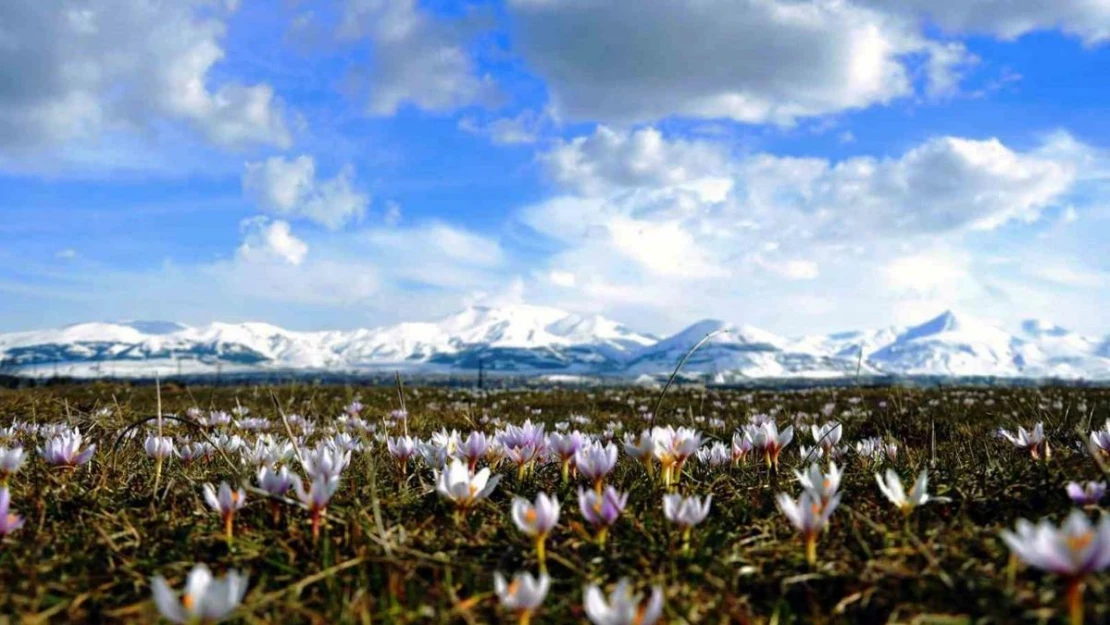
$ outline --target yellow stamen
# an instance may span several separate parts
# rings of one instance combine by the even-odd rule
[[[1094,538],[1094,532],[1089,531],[1077,536],[1070,536],[1065,539],[1066,544],[1069,550],[1073,552],[1078,552],[1087,548],[1092,542]]]

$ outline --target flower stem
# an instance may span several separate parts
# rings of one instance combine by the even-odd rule
[[[817,536],[814,532],[806,535],[805,540],[805,547],[807,564],[811,567],[816,566],[817,552]]]
[[[546,562],[546,550],[545,546],[546,540],[546,536],[539,536],[536,540],[536,550],[540,573],[545,574],[547,573]]]
[[[224,516],[226,541],[229,548],[231,547],[233,539],[233,523],[234,513],[229,513]]]
[[[156,458],[155,476],[152,494],[153,497],[156,497],[160,482],[162,471],[163,458],[160,456]]]
[[[1066,600],[1068,605],[1069,617],[1069,621],[1071,625],[1082,625],[1084,618],[1084,611],[1083,594],[1085,587],[1085,583],[1081,577],[1075,577],[1068,580],[1066,591]]]
[[[608,526],[599,529],[596,536],[597,542],[600,548],[605,546],[608,532]]]
[[[518,625],[530,625],[531,619],[531,610],[521,610],[519,617]]]
[[[562,461],[561,472],[562,478],[562,482],[564,485],[568,483],[569,479],[569,469],[570,459],[568,458]]]

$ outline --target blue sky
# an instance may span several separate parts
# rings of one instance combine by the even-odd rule
[[[1103,312],[1110,304],[1110,109],[1110,4],[1080,0],[703,0],[683,4],[662,0],[510,0],[506,3],[387,0],[282,1],[228,0],[53,2],[15,0],[0,7],[0,239],[0,332],[92,320],[169,319],[186,322],[262,320],[297,329],[349,328],[439,317],[468,305],[524,302],[606,314],[645,331],[668,332],[710,316],[794,334],[917,322],[948,308],[1010,326],[1032,316],[1096,335],[1110,331]]]

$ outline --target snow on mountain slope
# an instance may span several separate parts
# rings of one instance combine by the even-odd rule
[[[824,354],[791,349],[789,340],[761,329],[750,326],[732,324],[717,320],[703,320],[692,325],[675,335],[640,350],[627,365],[630,374],[670,372],[692,348],[710,334],[715,333],[709,340],[690,356],[683,368],[683,373],[701,373],[711,375],[716,381],[723,382],[747,378],[790,377],[838,377],[848,374],[848,361]]]
[[[57,330],[0,335],[0,350],[8,367],[54,367],[59,363],[135,360],[176,362],[180,360],[294,369],[355,368],[402,363],[428,363],[442,367],[506,369],[513,370],[574,368],[615,370],[631,350],[655,342],[654,337],[633,332],[620,324],[600,316],[579,316],[549,307],[516,305],[502,308],[472,307],[437,322],[409,322],[387,327],[346,332],[293,332],[269,324],[252,322],[237,324],[215,323],[197,328],[161,322],[143,322],[82,324]]]
[[[1098,354],[1098,340],[1077,334],[1059,326],[1036,320],[1026,320],[1021,324],[1022,336],[1016,344],[1016,349],[1023,373],[1027,375],[1070,378],[1085,377],[1086,372],[1093,372],[1110,367],[1110,361]]]
[[[714,320],[700,321],[670,337],[658,339],[601,316],[572,314],[554,308],[521,304],[497,308],[475,306],[435,322],[407,322],[380,328],[345,331],[295,332],[265,323],[220,323],[191,327],[171,322],[82,323],[53,330],[0,334],[0,369],[34,375],[143,375],[181,373],[244,372],[282,369],[347,371],[386,367],[440,372],[485,370],[563,376],[607,375],[637,378],[668,375],[691,348],[709,334],[717,333],[688,360],[683,371],[723,383],[751,378],[854,377],[862,345],[862,373],[945,376],[1054,377],[1110,380],[1110,338],[1089,338],[1045,322],[1028,320],[1013,335],[976,319],[947,312],[916,326],[787,338],[757,328]]]
[[[21,332],[0,335],[0,347],[6,348],[50,344],[65,344],[85,342],[129,343],[137,343],[148,335],[130,325],[106,323],[80,323],[52,330]]]
[[[655,338],[634,332],[611,320],[600,316],[583,317],[552,308],[527,305],[514,305],[498,308],[474,306],[437,322],[409,322],[371,330],[358,330],[348,333],[329,333],[324,342],[331,351],[342,355],[345,362],[354,365],[388,362],[437,360],[442,364],[450,364],[450,357],[458,355],[465,360],[468,353],[476,360],[483,357],[470,352],[538,350],[551,354],[569,351],[595,352],[611,359],[618,359],[633,348],[653,343]]]
[[[581,344],[605,344],[626,349],[631,346],[654,343],[650,337],[638,334],[613,321],[600,316],[584,317],[549,307],[519,304],[497,308],[474,306],[442,321],[437,325],[460,342],[466,344],[482,344],[492,347],[530,347],[561,346]]]
[[[896,328],[882,328],[884,329],[838,332],[826,335],[810,335],[801,337],[792,341],[788,347],[792,350],[827,355],[859,361],[861,346],[864,361],[863,366],[867,366],[866,360],[868,356],[880,348],[893,342],[902,331]]]
[[[873,352],[867,359],[872,366],[887,372],[910,375],[939,375],[972,376],[977,375],[1016,376],[1021,373],[1021,361],[1018,348],[1019,340],[1004,331],[975,319],[947,311],[936,317],[902,332],[889,344]]]

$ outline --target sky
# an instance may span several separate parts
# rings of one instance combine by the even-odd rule
[[[264,321],[299,330],[355,328],[442,317],[469,305],[539,304],[612,317],[643,332],[672,333],[701,318],[717,318],[791,335],[916,323],[949,309],[1011,327],[1035,317],[1093,335],[1110,330],[1110,0],[523,0],[455,2],[444,0],[8,0],[0,4],[0,332],[99,320]]]

